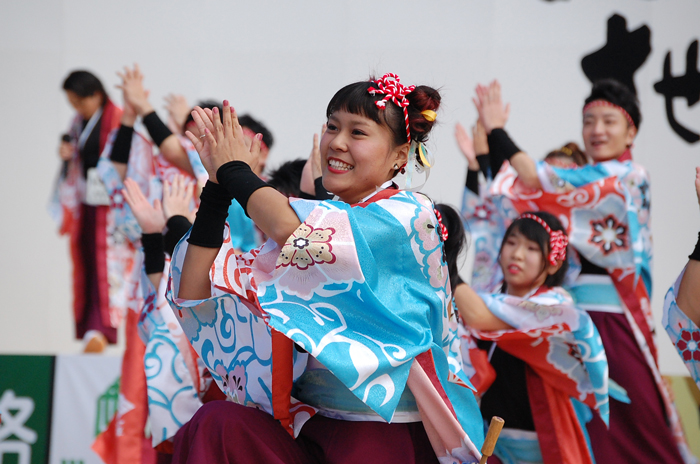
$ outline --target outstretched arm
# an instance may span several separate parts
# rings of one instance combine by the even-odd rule
[[[700,326],[700,233],[699,238],[694,251],[690,256],[685,272],[680,284],[676,301],[679,308],[683,312],[698,326]],[[695,185],[699,204],[700,202],[700,168],[696,168],[696,172]]]
[[[518,174],[519,179],[529,188],[542,188],[537,174],[536,163],[532,158],[514,144],[503,129],[508,118],[510,109],[509,105],[504,105],[502,101],[500,84],[495,80],[487,87],[479,85],[476,90],[476,96],[473,100],[479,114],[479,118],[488,136],[489,152],[491,157],[502,157],[503,161],[508,160]]]
[[[151,137],[165,158],[174,165],[190,174],[195,175],[186,152],[175,135],[160,119],[148,99],[148,93],[143,86],[143,75],[136,63],[132,69],[125,66],[124,73],[118,73],[123,83],[118,88],[122,89],[125,99],[133,108],[138,116],[140,116]]]
[[[491,331],[512,329],[513,327],[503,321],[494,315],[474,290],[465,283],[461,283],[456,286],[454,294],[455,301],[462,319],[465,325],[476,330],[483,331]]]

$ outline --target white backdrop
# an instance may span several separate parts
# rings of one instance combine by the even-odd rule
[[[508,130],[520,146],[537,157],[570,140],[580,141],[580,109],[591,87],[580,68],[581,57],[605,45],[607,20],[615,11],[627,18],[630,30],[645,24],[651,28],[652,52],[635,77],[644,118],[634,151],[635,159],[649,169],[652,178],[655,257],[653,304],[660,324],[662,297],[681,269],[700,229],[700,216],[692,182],[700,145],[688,145],[672,132],[665,117],[663,96],[654,92],[653,83],[661,79],[663,60],[668,50],[673,52],[673,73],[683,74],[687,47],[699,34],[700,2],[692,0],[569,0],[549,2],[541,0],[441,1],[360,1],[246,2],[211,0],[201,2],[133,0],[106,3],[88,0],[27,0],[4,3],[0,17],[0,134],[3,146],[0,162],[0,220],[0,353],[76,352],[80,346],[73,339],[69,264],[66,240],[59,238],[45,208],[59,164],[57,150],[59,136],[67,128],[72,112],[60,88],[63,79],[72,69],[85,68],[97,73],[118,103],[116,71],[125,64],[140,63],[154,102],[162,113],[162,98],[171,91],[185,94],[190,101],[202,98],[230,99],[239,112],[251,112],[269,126],[276,138],[269,165],[308,154],[313,134],[323,124],[326,104],[337,88],[375,73],[397,72],[407,84],[422,83],[441,88],[444,100],[431,143],[438,160],[425,191],[435,199],[459,206],[466,166],[454,143],[453,128],[457,120],[470,125],[477,115],[470,100],[476,83],[499,78],[512,109]],[[664,333],[659,332],[662,369],[669,373],[685,373]],[[700,105],[691,108],[679,98],[675,103],[677,119],[700,133]]]

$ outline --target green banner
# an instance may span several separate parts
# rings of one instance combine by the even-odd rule
[[[0,356],[0,463],[11,464],[26,462],[33,464],[42,464],[48,462],[51,415],[51,403],[53,384],[54,356]]]

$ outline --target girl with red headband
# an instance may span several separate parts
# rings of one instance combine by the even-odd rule
[[[478,293],[452,273],[455,302],[461,317],[460,334],[464,367],[481,396],[480,406],[485,422],[495,415],[505,419],[505,425],[496,447],[494,461],[509,464],[521,462],[562,462],[591,463],[591,455],[572,403],[572,398],[592,407],[605,422],[608,416],[607,361],[598,333],[586,312],[575,307],[572,298],[561,286],[568,269],[566,232],[560,221],[550,214],[542,212],[531,212],[520,215],[508,228],[497,257],[503,273],[502,291],[498,293]],[[451,244],[463,234],[459,214],[440,205],[448,230],[448,237],[445,244],[448,266],[453,269],[461,248]]]
[[[396,75],[386,74],[381,79],[350,84],[337,92],[327,107],[327,128],[320,141],[323,187],[337,196],[337,201],[287,199],[255,175],[261,137],[248,148],[234,109],[225,101],[222,110],[192,112],[201,135],[188,134],[210,175],[190,234],[174,251],[167,297],[186,335],[229,400],[205,404],[174,438],[174,462],[367,463],[478,462],[484,430],[471,385],[443,336],[450,326],[450,289],[443,254],[441,229],[428,197],[399,189],[394,180],[410,184],[409,174],[428,169],[430,161],[424,146],[433,125],[440,100],[439,92],[427,86],[403,86]],[[235,198],[270,240],[258,249],[238,255],[232,250],[224,222],[231,199]]]
[[[503,128],[507,115],[497,81],[488,87],[478,86],[475,103],[488,136],[489,151],[507,159],[512,169],[509,175],[501,176],[492,186],[492,192],[503,197],[519,213],[534,209],[550,212],[560,218],[567,228],[572,245],[581,263],[581,269],[569,276],[573,283],[568,288],[578,307],[587,310],[600,333],[608,358],[610,379],[626,390],[628,397],[610,400],[610,427],[594,416],[586,426],[597,462],[693,462],[681,426],[677,412],[659,372],[650,301],[652,249],[651,245],[649,180],[646,169],[632,161],[631,150],[641,119],[636,96],[616,81],[607,80],[596,83],[584,104],[582,133],[586,154],[592,164],[578,168],[562,169],[533,159],[515,145]]]

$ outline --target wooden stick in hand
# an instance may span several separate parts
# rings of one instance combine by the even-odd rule
[[[494,416],[491,420],[484,443],[481,449],[482,456],[480,460],[480,464],[486,464],[487,460],[493,453],[500,432],[504,425],[504,421],[501,417]]]

